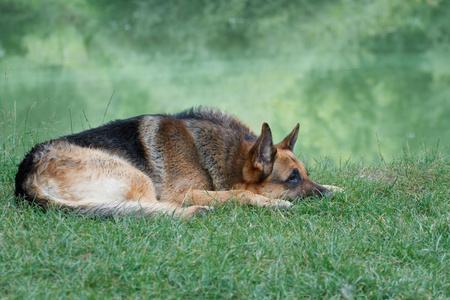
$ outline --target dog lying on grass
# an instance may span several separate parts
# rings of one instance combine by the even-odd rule
[[[212,210],[212,205],[233,200],[242,203],[270,208],[290,208],[293,204],[287,200],[305,197],[331,195],[331,190],[340,188],[320,185],[311,180],[303,164],[294,156],[293,151],[299,132],[299,124],[280,143],[273,145],[271,131],[268,124],[264,123],[259,137],[243,123],[234,117],[213,109],[200,108],[188,110],[174,115],[144,115],[124,120],[117,120],[103,126],[36,145],[26,156],[20,165],[16,178],[16,195],[43,206],[55,205],[61,208],[102,215],[123,215],[133,213],[137,215],[152,215],[156,213],[164,213],[185,217]]]

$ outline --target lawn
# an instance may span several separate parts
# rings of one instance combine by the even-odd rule
[[[0,281],[0,299],[120,298],[139,299],[293,299],[298,298],[333,299],[450,299],[450,59],[450,1],[435,0],[419,1],[390,0],[378,1],[285,1],[238,0],[230,1],[176,0],[116,1],[94,0],[0,0]],[[133,217],[104,219],[63,213],[53,208],[45,212],[14,198],[14,175],[26,152],[37,142],[94,127],[115,118],[125,118],[145,113],[172,113],[198,105],[215,106],[239,117],[258,133],[263,122],[270,123],[277,143],[300,121],[301,131],[295,154],[304,154],[313,181],[341,187],[346,191],[331,198],[300,200],[290,211],[274,211],[233,204],[215,208],[213,213],[187,220],[175,220],[169,216],[139,219]]]
[[[417,153],[410,153],[406,150],[391,161],[368,164],[356,162],[334,163],[325,159],[310,166],[311,177],[318,182],[344,187],[345,192],[332,198],[301,200],[291,211],[270,211],[260,208],[232,204],[217,208],[213,213],[188,220],[175,220],[168,216],[140,219],[134,217],[103,219],[62,213],[56,210],[41,211],[27,204],[17,203],[13,195],[14,177],[18,163],[24,154],[23,138],[14,133],[1,141],[0,240],[0,298],[143,298],[156,299],[239,298],[244,299],[305,298],[384,298],[445,299],[450,297],[450,225],[449,198],[450,161],[435,149],[424,149]]]

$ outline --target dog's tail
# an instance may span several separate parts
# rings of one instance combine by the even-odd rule
[[[33,198],[35,203],[45,207],[55,207],[64,211],[77,213],[85,215],[93,215],[102,217],[125,216],[135,216],[139,218],[148,216],[163,215],[171,216],[177,218],[182,218],[189,217],[208,212],[214,208],[196,205],[183,207],[174,203],[166,202],[149,202],[122,200],[105,201],[105,199],[84,199],[75,202],[57,197],[59,195],[51,195],[46,192],[46,188],[32,183],[31,188],[32,192],[35,196]]]

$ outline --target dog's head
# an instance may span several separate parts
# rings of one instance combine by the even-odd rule
[[[308,172],[302,162],[297,159],[293,153],[293,149],[298,137],[299,129],[299,123],[294,129],[283,141],[273,146],[271,130],[268,124],[263,123],[261,134],[249,151],[244,169],[244,179],[248,184],[246,188],[258,194],[261,194],[275,198],[282,198],[295,199],[305,197],[331,195],[331,192],[324,187],[312,181],[308,176]]]

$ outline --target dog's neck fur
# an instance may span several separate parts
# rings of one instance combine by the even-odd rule
[[[186,120],[185,123],[192,134],[198,150],[199,155],[204,166],[211,179],[214,190],[228,190],[239,184],[244,183],[243,172],[249,151],[257,138],[255,134],[245,127],[241,131],[237,131],[231,128],[223,127],[218,124],[214,124],[207,120],[203,121],[209,126],[206,132],[203,127],[197,127],[198,123]],[[206,139],[201,135],[205,135],[209,136],[208,145],[200,144]],[[214,167],[207,168],[212,165],[207,161],[215,161]],[[220,134],[214,135],[215,130],[222,132]],[[240,124],[233,124],[238,126]],[[226,133],[224,136],[224,130]]]

